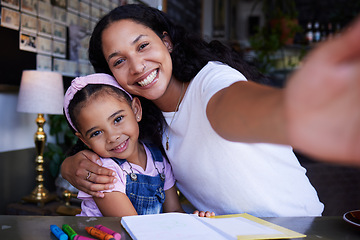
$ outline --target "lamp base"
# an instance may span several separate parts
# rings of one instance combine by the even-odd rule
[[[52,194],[48,192],[45,188],[37,186],[32,192],[31,194],[22,198],[22,200],[26,202],[37,203],[42,206],[46,203],[54,200],[57,198],[56,194]]]

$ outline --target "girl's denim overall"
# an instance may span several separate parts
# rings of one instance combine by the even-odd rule
[[[162,205],[165,200],[164,182],[165,180],[163,172],[163,168],[161,174],[157,168],[159,174],[156,176],[151,176],[140,174],[131,173],[127,173],[126,180],[126,194],[129,198],[134,207],[139,215],[152,214],[157,214],[162,212]],[[163,162],[163,157],[161,152],[158,148],[147,145],[152,155],[153,161]],[[124,163],[126,159],[111,158],[120,165]]]

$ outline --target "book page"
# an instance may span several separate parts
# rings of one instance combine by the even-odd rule
[[[164,240],[175,239],[173,240],[196,239],[206,239],[221,240],[226,239],[209,227],[205,225],[195,217],[193,215],[178,213],[166,213],[162,214],[143,215],[123,217],[120,222],[134,240],[146,240],[151,239]]]

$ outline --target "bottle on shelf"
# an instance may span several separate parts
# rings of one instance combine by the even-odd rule
[[[321,40],[321,38],[320,25],[318,21],[315,21],[314,26],[314,42],[320,42]]]
[[[313,43],[314,37],[314,33],[312,27],[312,23],[310,21],[307,23],[306,38],[307,44],[311,45]]]

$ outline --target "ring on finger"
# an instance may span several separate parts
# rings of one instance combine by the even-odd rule
[[[89,180],[91,175],[91,172],[89,171],[87,176],[86,179],[87,180]]]

